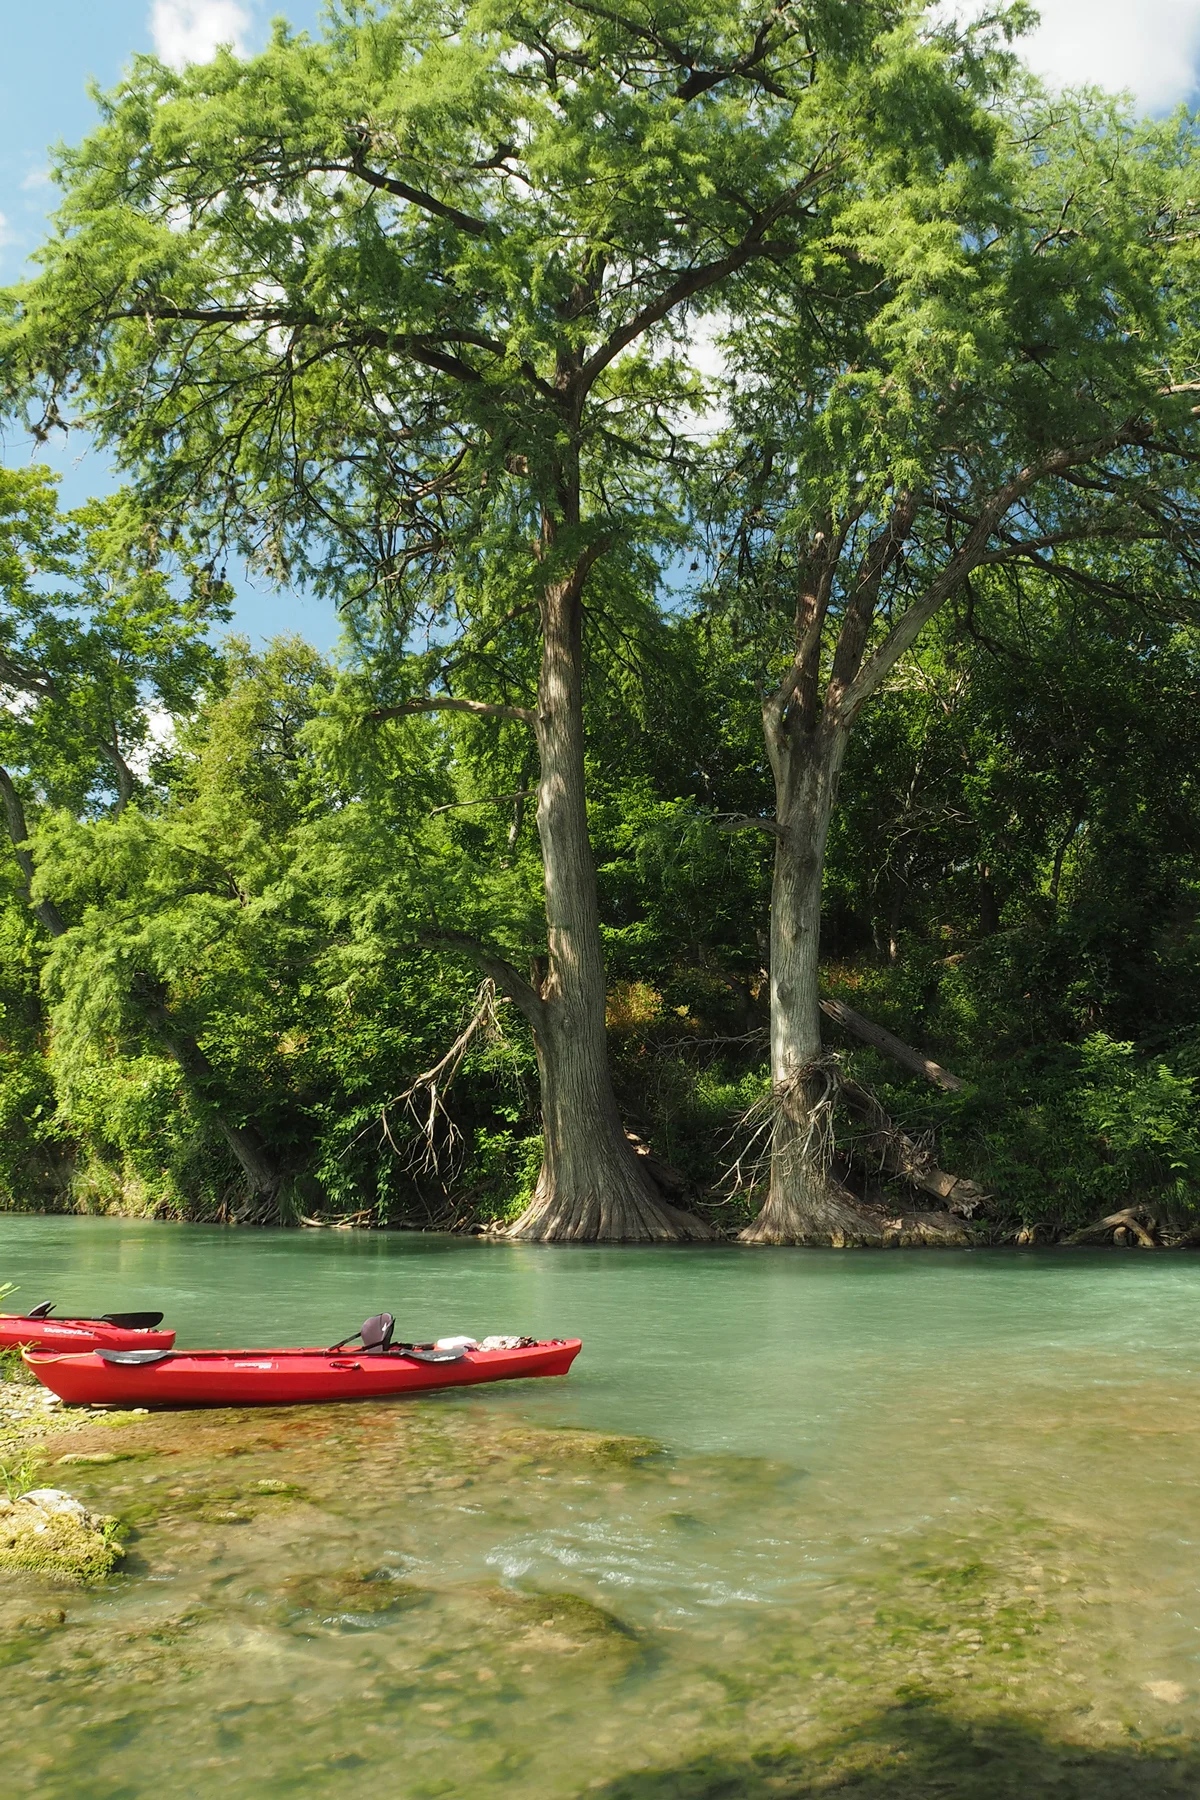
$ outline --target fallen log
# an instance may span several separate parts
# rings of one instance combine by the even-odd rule
[[[843,1077],[839,1085],[839,1097],[862,1122],[866,1130],[853,1149],[859,1158],[866,1152],[888,1173],[899,1175],[921,1190],[941,1200],[950,1211],[969,1218],[984,1204],[988,1197],[984,1190],[967,1178],[944,1171],[937,1164],[930,1146],[912,1138],[895,1125],[876,1097],[859,1083]]]
[[[841,1000],[824,996],[819,1002],[822,1012],[853,1036],[879,1050],[911,1072],[919,1075],[948,1091],[956,1091],[965,1088],[963,1080],[914,1048],[906,1044],[887,1029],[869,1020]]]
[[[1064,1240],[1067,1245],[1082,1245],[1105,1242],[1110,1238],[1115,1242],[1123,1244],[1131,1234],[1141,1248],[1161,1248],[1158,1220],[1144,1211],[1139,1218],[1137,1209],[1123,1209],[1076,1232]]]

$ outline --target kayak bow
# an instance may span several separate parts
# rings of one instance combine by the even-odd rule
[[[133,1361],[109,1361],[99,1354],[53,1354],[27,1351],[24,1360],[44,1384],[68,1403],[168,1408],[303,1404],[390,1398],[410,1393],[510,1379],[566,1375],[581,1347],[581,1340],[551,1340],[509,1350],[469,1351],[448,1362],[421,1361],[396,1350],[381,1354],[333,1352],[317,1348],[179,1352]]]

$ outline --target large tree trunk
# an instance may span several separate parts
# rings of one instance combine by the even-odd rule
[[[825,849],[844,745],[841,737],[829,740],[794,738],[781,745],[777,770],[776,849],[771,908],[770,963],[770,1038],[773,1121],[768,1197],[756,1220],[740,1234],[744,1242],[782,1244],[851,1244],[883,1241],[878,1224],[835,1178],[832,1161],[831,1081],[823,1066],[819,980],[820,914]]]
[[[507,1233],[516,1239],[546,1241],[663,1241],[707,1238],[713,1234],[704,1224],[668,1204],[625,1139],[608,1064],[605,1019],[606,989],[594,866],[587,823],[581,673],[583,568],[547,584],[541,602],[543,645],[536,728],[540,762],[537,821],[543,859],[548,940],[547,974],[541,986],[540,1004],[531,1014],[540,1068],[545,1158],[533,1200]]]

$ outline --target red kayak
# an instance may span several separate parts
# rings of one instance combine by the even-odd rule
[[[163,1314],[117,1314],[97,1319],[51,1318],[40,1311],[28,1316],[0,1314],[0,1350],[18,1346],[48,1352],[81,1353],[101,1349],[120,1351],[146,1350],[167,1351],[175,1341],[175,1331],[155,1329]]]
[[[99,1353],[67,1355],[27,1352],[24,1360],[44,1384],[68,1403],[167,1408],[295,1404],[376,1399],[501,1380],[566,1375],[581,1347],[580,1339],[532,1342],[515,1349],[459,1351],[451,1355],[428,1348],[402,1347],[378,1353],[332,1351],[318,1348],[183,1352],[114,1359]]]

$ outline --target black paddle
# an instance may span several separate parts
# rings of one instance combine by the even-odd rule
[[[161,1311],[146,1312],[111,1313],[103,1315],[71,1315],[71,1319],[86,1323],[90,1322],[107,1323],[119,1329],[136,1330],[150,1330],[159,1325],[165,1315]],[[30,1309],[24,1316],[29,1319],[48,1319],[55,1309],[55,1302],[45,1301]]]

